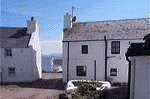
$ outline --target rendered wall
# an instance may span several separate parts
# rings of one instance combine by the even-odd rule
[[[108,40],[107,47],[108,48],[107,51],[107,56],[112,58],[108,58],[107,63],[107,76],[111,77],[112,78],[113,78],[112,82],[118,82],[116,81],[121,82],[126,82],[127,84],[128,80],[128,66],[129,68],[128,61],[126,59],[125,54],[127,51],[127,47],[128,49],[130,45],[129,42],[132,43],[143,42],[143,40]],[[120,54],[111,54],[111,42],[114,41],[120,41]],[[117,76],[110,76],[110,69],[113,68],[117,68],[118,74],[117,72]],[[110,57],[113,56],[115,57]]]
[[[132,63],[131,74],[131,80],[130,85],[131,83],[130,90],[130,99],[149,99],[150,97],[150,90],[149,86],[150,72],[149,73],[150,69],[149,63],[150,61],[150,57],[148,56],[134,56],[136,57],[131,57],[130,59]]]
[[[63,76],[63,82],[67,82],[67,59],[68,53],[67,55],[68,51],[68,42],[63,42],[63,49],[62,60],[63,58],[62,62]]]
[[[5,53],[4,49],[1,49],[2,53],[1,51],[2,64],[3,76],[2,78],[3,82],[25,82],[32,81],[31,77],[32,75],[32,64],[31,49],[29,48],[13,48],[12,51],[12,57],[5,57]],[[16,75],[13,77],[8,76],[8,67],[15,67],[15,69]]]
[[[38,68],[36,62],[36,51],[34,49],[33,50],[31,46],[31,50],[32,62],[32,80],[34,81],[38,79],[39,77],[39,73]]]
[[[36,62],[38,69],[39,74],[39,78],[42,78],[42,70],[41,61],[42,63],[41,58],[41,52],[40,43],[39,32],[39,28],[38,24],[35,23],[36,28],[35,31],[36,32],[33,32],[29,43],[29,47],[31,44],[32,48],[36,51]]]
[[[1,78],[2,80],[1,75],[2,71],[1,64],[1,47],[0,50],[0,84],[1,82]]]
[[[69,49],[70,47],[69,52],[69,80],[76,80],[74,79],[83,80],[81,79],[85,80],[89,80],[93,79],[94,81],[94,63],[95,65],[94,61],[96,60],[96,80],[104,81],[105,79],[105,49],[104,45],[105,47],[105,42],[103,41],[89,41],[85,42],[70,42]],[[87,71],[86,72],[86,77],[82,76],[76,76],[76,66],[86,66]],[[88,45],[88,54],[82,54],[82,45]]]

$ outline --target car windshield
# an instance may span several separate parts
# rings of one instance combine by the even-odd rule
[[[103,83],[97,82],[85,82],[79,81],[78,81],[71,82],[75,85],[73,86],[80,86],[82,82],[83,83],[86,84],[84,83],[88,84],[91,84],[97,86],[95,87],[100,87],[104,84]]]

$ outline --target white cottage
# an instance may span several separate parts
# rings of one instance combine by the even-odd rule
[[[128,90],[129,92],[129,99],[150,99],[150,86],[149,88],[150,80],[150,34],[149,34],[144,37],[145,42],[143,43],[131,43],[131,45],[128,50],[126,54],[127,60],[129,63],[129,78],[128,82],[129,86]]]
[[[128,63],[126,60],[125,54],[127,50],[127,49],[130,45],[130,43],[137,42],[143,42],[142,37],[147,34],[148,34],[149,30],[149,19],[147,18],[136,19],[120,20],[103,21],[89,22],[75,22],[71,27],[70,24],[71,20],[71,16],[67,13],[64,17],[63,41],[63,82],[67,82],[69,80],[79,79],[88,80],[100,80],[104,81],[105,80],[109,77],[113,78],[112,82],[128,82]]]
[[[28,82],[37,80],[38,78],[42,78],[41,58],[40,42],[39,37],[39,26],[36,22],[36,21],[33,16],[31,19],[32,20],[27,21],[27,27],[0,27],[0,72],[1,76],[0,77],[0,81],[1,83],[10,82]]]

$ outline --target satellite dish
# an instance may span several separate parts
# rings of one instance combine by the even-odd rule
[[[76,17],[75,15],[72,19],[72,22],[75,22],[76,21]]]

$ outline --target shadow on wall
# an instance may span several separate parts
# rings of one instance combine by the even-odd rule
[[[106,93],[105,99],[128,99],[128,87],[126,86],[122,86],[122,87],[111,89],[107,91],[107,95]]]
[[[36,60],[37,56],[36,58],[36,54],[37,52],[33,49],[32,48],[33,54],[32,52],[33,60],[33,69],[32,73],[33,71],[32,80],[34,81],[38,79],[40,74],[39,73],[38,67],[36,66],[38,66]]]

